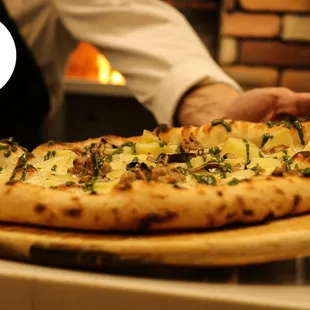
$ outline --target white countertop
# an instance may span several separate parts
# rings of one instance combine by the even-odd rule
[[[214,309],[221,310],[270,309],[310,309],[310,286],[245,286],[226,284],[228,285],[157,280],[116,276],[43,267],[8,261],[0,260],[0,310],[68,310],[137,309],[141,310],[170,309],[186,310],[193,309],[197,310]]]

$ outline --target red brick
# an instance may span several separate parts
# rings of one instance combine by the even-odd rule
[[[278,35],[280,31],[280,16],[273,14],[255,14],[237,13],[232,14],[223,14],[222,21],[222,35],[230,35],[240,37],[273,37]]]
[[[281,78],[281,85],[291,89],[295,91],[302,92],[310,92],[310,82],[309,84],[310,78],[310,68],[307,69],[309,70],[285,70],[282,75]]]
[[[309,12],[310,10],[310,1],[308,0],[240,0],[240,3],[243,8],[247,10],[266,11],[279,11],[284,12],[282,11],[299,12]]]
[[[259,64],[264,65],[287,66],[310,66],[310,45],[300,44],[287,44],[279,42],[265,41],[259,41],[249,40],[240,43],[240,62],[246,64]]]
[[[235,65],[237,66],[227,66],[223,67],[224,71],[240,84],[243,87],[267,87],[276,86],[278,81],[278,70],[274,68],[257,67],[257,66],[253,67],[249,66]]]

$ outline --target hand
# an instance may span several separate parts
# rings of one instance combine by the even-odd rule
[[[265,122],[278,119],[283,115],[304,116],[310,115],[310,93],[296,93],[286,88],[281,87],[265,88],[256,89],[241,93],[234,89],[230,86],[225,84],[214,84],[202,86],[194,90],[187,95],[182,102],[179,114],[179,119],[182,125],[196,125],[198,126],[216,119],[223,118],[236,120],[240,120],[256,122]]]

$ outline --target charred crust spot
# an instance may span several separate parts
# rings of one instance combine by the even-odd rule
[[[302,199],[301,200],[301,196],[297,195],[295,195],[293,199],[292,213],[296,212],[296,210]]]
[[[160,124],[155,130],[155,134],[158,135],[160,133],[164,133],[169,131],[169,126],[166,124]]]
[[[119,215],[119,210],[116,208],[111,209],[112,212],[115,217],[118,217]]]
[[[10,180],[8,181],[4,184],[11,186],[13,186],[18,183],[21,183],[21,181],[17,180]]]
[[[174,188],[179,190],[184,189],[177,184],[175,184],[174,183],[173,188]]]
[[[223,192],[220,190],[218,190],[217,193],[218,196],[221,197],[223,196]]]
[[[77,184],[72,184],[72,185],[70,184],[69,186],[65,184],[59,184],[61,185],[53,186],[52,189],[62,190],[63,191],[68,190],[68,188],[81,188],[81,186]]]
[[[71,200],[75,202],[79,202],[80,198],[78,197],[72,197]]]
[[[166,223],[173,220],[178,217],[178,214],[176,212],[170,211],[165,211],[165,213],[164,214],[160,214],[152,213],[147,214],[139,219],[138,220],[138,230],[142,230],[143,231],[151,229],[154,224],[159,224]]]
[[[10,186],[9,188],[7,188],[4,194],[5,195],[9,195],[11,193],[12,189]]]
[[[32,165],[26,164],[17,164],[12,173],[11,179],[13,180],[17,175],[20,175],[22,180],[24,181],[24,179],[26,176],[26,174],[32,174],[38,170]]]
[[[226,208],[226,205],[224,204],[222,205],[221,205],[217,208],[217,212],[219,213],[223,212]]]
[[[111,211],[112,212],[114,217],[114,221],[117,223],[120,223],[121,221],[121,215],[119,209],[115,208],[111,209]]]
[[[268,176],[269,177],[266,177],[267,182],[268,181],[272,180],[272,178]]]
[[[63,212],[65,216],[69,217],[76,218],[80,217],[83,211],[82,209],[78,208],[72,208],[68,209],[65,209]]]
[[[164,199],[166,198],[166,196],[162,194],[153,194],[152,196],[153,198]]]
[[[17,165],[25,164],[25,163],[34,158],[36,157],[31,153],[27,152],[26,152],[18,158]]]
[[[35,205],[34,209],[34,213],[39,214],[41,214],[45,212],[46,208],[46,206],[40,203],[39,203]]]
[[[282,189],[278,188],[277,189],[276,187],[275,192],[280,195],[285,195],[285,193]]]
[[[235,211],[227,213],[226,218],[228,220],[229,220],[236,216],[237,212]]]
[[[269,211],[264,220],[267,222],[274,219],[275,217],[274,213],[271,211]]]
[[[202,196],[205,196],[206,194],[207,193],[203,190],[198,190],[197,193],[198,194]]]
[[[249,209],[243,209],[243,215],[246,216],[252,216],[254,214],[253,210]]]
[[[283,171],[279,168],[277,168],[272,172],[271,176],[278,177],[283,177],[284,175]]]
[[[206,227],[212,228],[215,227],[215,222],[213,217],[211,216],[213,215],[208,214],[210,215],[206,215]]]
[[[236,201],[239,207],[243,209],[245,208],[244,198],[241,196],[237,196],[236,199]]]

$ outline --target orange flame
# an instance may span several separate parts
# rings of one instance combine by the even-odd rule
[[[82,42],[74,52],[71,56],[70,60],[69,65],[66,72],[66,77],[71,78],[80,78],[97,81],[102,84],[125,85],[126,83],[125,79],[122,74],[112,68],[110,64],[106,58],[101,54],[91,45],[87,43]]]

